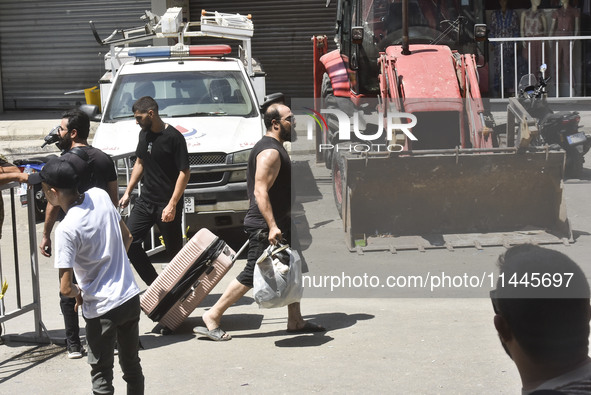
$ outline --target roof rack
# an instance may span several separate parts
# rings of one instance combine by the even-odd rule
[[[89,22],[96,41],[103,46],[109,45],[111,54],[111,71],[115,71],[117,67],[115,47],[122,45],[159,38],[171,38],[177,40],[175,46],[179,52],[188,51],[184,43],[185,38],[200,37],[215,37],[242,41],[240,57],[246,61],[247,71],[250,77],[254,75],[251,51],[251,38],[253,34],[253,23],[250,15],[231,14],[202,10],[199,22],[182,22],[182,7],[176,7],[168,9],[162,17],[158,16],[147,10],[140,19],[146,20],[143,26],[126,29],[115,29],[106,39],[101,39],[92,21]]]

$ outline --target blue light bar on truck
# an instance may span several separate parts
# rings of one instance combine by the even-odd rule
[[[213,45],[171,46],[162,46],[150,47],[134,48],[130,49],[128,53],[130,56],[142,58],[153,57],[174,57],[197,56],[219,56],[231,53],[231,47],[228,45],[219,44],[221,45]]]

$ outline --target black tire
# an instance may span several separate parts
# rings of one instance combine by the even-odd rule
[[[343,202],[346,192],[346,171],[345,158],[340,154],[336,152],[333,157],[332,170],[332,176],[333,194],[335,202],[336,207],[340,217],[342,218],[342,212]]]
[[[46,211],[47,201],[41,188],[41,185],[34,185],[34,197],[35,217],[36,223],[43,223],[45,220],[45,215]]]

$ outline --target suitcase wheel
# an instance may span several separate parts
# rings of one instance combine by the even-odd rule
[[[165,336],[168,335],[172,335],[174,333],[173,330],[172,330],[168,328],[163,326],[160,330],[160,334]]]

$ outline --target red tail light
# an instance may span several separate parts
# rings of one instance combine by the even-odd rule
[[[578,123],[580,120],[580,116],[576,116],[576,117],[569,119],[564,119],[562,120],[562,124],[567,124],[573,122],[574,122]]]

